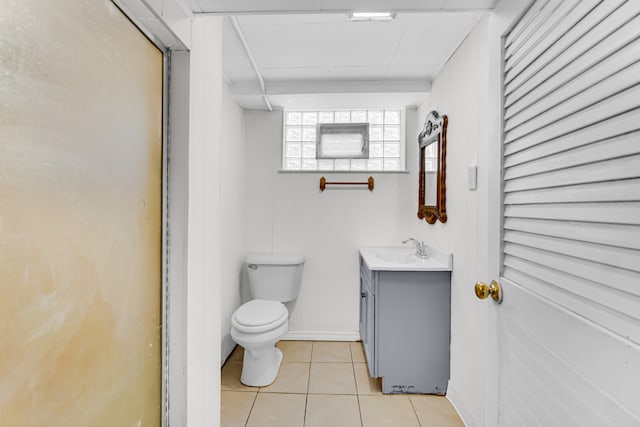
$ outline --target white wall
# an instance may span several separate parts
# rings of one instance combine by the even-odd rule
[[[241,304],[241,297],[240,288],[242,268],[246,252],[245,245],[245,215],[247,211],[246,184],[246,155],[244,131],[244,116],[243,109],[233,100],[229,85],[223,84],[223,114],[221,156],[224,160],[221,164],[220,215],[222,224],[221,237],[221,242],[223,249],[221,253],[221,298],[222,307],[221,344],[221,364],[227,358],[235,346],[230,335],[230,319],[232,314]]]
[[[419,236],[435,246],[453,253],[454,257],[452,277],[451,354],[451,378],[448,396],[460,413],[468,426],[479,425],[484,422],[486,338],[483,327],[486,316],[487,305],[479,303],[474,294],[473,286],[476,281],[487,281],[487,210],[488,190],[487,186],[488,138],[487,116],[489,91],[488,84],[488,17],[485,15],[432,82],[431,100],[419,108],[418,116],[422,118],[432,109],[448,116],[446,196],[448,219],[446,224],[438,223],[432,226],[426,226]],[[467,188],[467,166],[471,164],[478,164],[478,190],[472,191]]]
[[[321,193],[319,189],[319,179],[322,173],[278,173],[281,166],[282,112],[245,111],[247,148],[247,201],[248,211],[246,219],[247,252],[292,252],[304,254],[306,258],[302,286],[295,308],[291,313],[288,338],[305,339],[359,340],[359,282],[358,247],[367,246],[400,245],[411,227],[426,229],[417,219],[417,140],[415,110],[408,110],[406,128],[411,130],[408,138],[407,163],[411,173],[393,174],[370,173],[358,174],[325,174],[329,181],[365,181],[369,175],[375,178],[375,190],[370,192],[364,187],[353,189],[332,187]]]
[[[222,70],[222,17],[197,17],[193,22],[190,73],[189,135],[188,176],[189,180],[188,243],[187,266],[188,277],[187,290],[187,423],[191,426],[219,426],[220,378],[221,306],[220,301],[222,276],[221,271],[221,154],[223,81]]]

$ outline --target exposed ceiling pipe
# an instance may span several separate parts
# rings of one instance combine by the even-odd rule
[[[262,74],[261,74],[250,49],[240,26],[235,16],[228,16],[242,44],[246,54],[251,64],[258,79],[261,88],[262,94],[263,99],[269,111],[272,111],[272,106],[270,102],[266,93],[266,88]]]

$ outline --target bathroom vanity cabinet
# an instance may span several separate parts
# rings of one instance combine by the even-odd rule
[[[382,378],[382,393],[417,393],[442,395],[446,393],[450,370],[450,271],[440,269],[424,271],[376,270],[376,265],[368,265],[361,249],[360,266],[360,329],[370,376]]]

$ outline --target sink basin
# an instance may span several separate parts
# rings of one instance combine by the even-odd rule
[[[374,253],[375,257],[385,262],[397,264],[408,264],[424,260],[418,257],[414,254],[410,252],[405,253],[398,251],[382,251]]]
[[[413,248],[405,247],[380,247],[376,248],[360,248],[360,253],[367,265],[372,270],[409,271],[452,271],[452,258],[450,254],[446,254],[434,248],[429,247],[430,258],[426,259],[416,256]]]

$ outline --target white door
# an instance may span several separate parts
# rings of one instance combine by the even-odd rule
[[[487,324],[490,349],[486,425],[491,426],[640,426],[640,1],[542,0],[500,6],[492,20],[493,65],[500,80],[496,97],[496,138],[494,188],[490,203],[493,207],[490,278],[498,280],[503,289],[503,303],[490,304]]]

